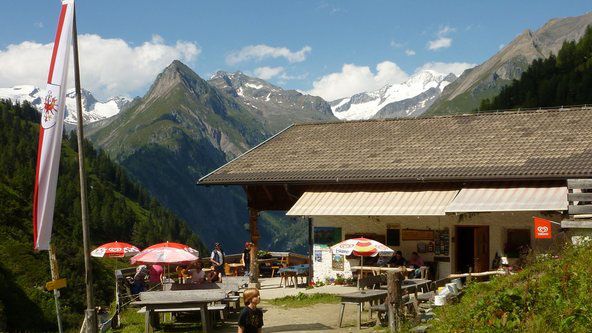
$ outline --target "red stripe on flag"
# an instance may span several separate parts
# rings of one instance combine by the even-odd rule
[[[58,49],[59,47],[59,43],[61,35],[62,28],[65,16],[67,9],[67,5],[63,3],[60,15],[58,24],[58,28],[56,34],[53,50],[48,77],[48,82],[46,83],[52,83],[51,79],[52,79],[53,72]]]
[[[44,131],[44,127],[40,126],[38,149],[36,167],[36,172],[34,189],[33,208],[33,229],[34,249],[38,248],[37,247],[37,238],[38,210],[38,200],[39,170],[39,166],[41,157],[41,153],[43,145]]]

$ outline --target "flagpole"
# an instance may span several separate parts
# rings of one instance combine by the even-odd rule
[[[53,282],[54,281],[59,279],[59,273],[55,251],[53,244],[51,244],[48,252],[49,256],[50,264],[50,269]],[[60,294],[58,289],[53,289],[55,304],[57,320],[58,327],[59,333],[63,332],[61,319],[60,312],[60,307],[59,298]]]
[[[87,309],[85,311],[86,333],[97,333],[97,317],[94,303],[92,270],[90,258],[90,239],[88,221],[88,210],[86,190],[86,181],[84,169],[84,152],[83,118],[81,106],[81,92],[79,63],[77,33],[76,16],[76,11],[74,7],[73,18],[73,45],[74,67],[77,113],[77,130],[78,152],[80,187],[80,193],[82,217],[83,240],[85,268],[86,294]]]

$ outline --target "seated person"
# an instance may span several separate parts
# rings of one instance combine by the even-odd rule
[[[202,269],[201,263],[200,262],[196,262],[190,266],[190,269],[188,270],[189,276],[190,274],[189,282],[195,284],[200,284],[204,282],[205,280],[205,273]]]
[[[135,295],[146,290],[146,283],[145,281],[148,274],[148,269],[146,265],[141,265],[136,268],[136,272],[133,279],[133,282],[131,286],[131,291],[133,295]]]
[[[418,278],[421,276],[421,272],[420,267],[424,266],[424,262],[417,252],[413,252],[408,263],[407,263],[409,267],[415,269],[415,270],[412,275],[413,275],[413,278]]]
[[[394,266],[395,267],[406,266],[407,262],[405,258],[402,256],[402,252],[399,250],[395,252],[395,253],[391,259],[389,263],[389,264]]]
[[[190,275],[188,272],[187,266],[185,265],[180,265],[176,267],[176,270],[178,278],[178,282],[181,284],[185,284],[190,277]]]

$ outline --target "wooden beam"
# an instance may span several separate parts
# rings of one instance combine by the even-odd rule
[[[561,227],[564,228],[577,228],[592,229],[592,220],[579,221],[575,220],[563,220],[561,223]]]
[[[567,182],[567,187],[570,189],[592,189],[592,179],[568,179]]]
[[[588,214],[592,214],[592,205],[569,205],[568,208],[568,213],[569,215]]]
[[[567,199],[569,202],[580,201],[592,202],[592,193],[568,193],[567,198]]]

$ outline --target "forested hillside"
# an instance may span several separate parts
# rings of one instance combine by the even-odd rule
[[[44,284],[51,279],[47,252],[33,253],[31,212],[38,138],[38,112],[28,104],[16,105],[6,101],[0,101],[0,194],[0,331],[57,331],[52,294],[43,290]],[[129,242],[141,248],[154,243],[169,240],[185,243],[203,251],[201,243],[195,234],[187,227],[186,223],[161,206],[138,185],[130,180],[124,171],[110,160],[105,153],[96,150],[86,141],[85,150],[87,170],[91,241],[94,245],[116,240]],[[78,178],[77,152],[77,141],[74,133],[64,137],[60,166],[52,240],[56,247],[61,276],[68,278],[68,287],[61,290],[63,320],[67,328],[79,327],[85,305],[84,266]],[[109,305],[114,297],[113,271],[107,268],[107,263],[98,259],[93,259],[96,305]]]
[[[585,34],[577,43],[572,41],[564,43],[557,55],[551,55],[548,59],[536,59],[523,74],[519,80],[514,80],[512,84],[502,89],[499,95],[490,100],[486,99],[481,102],[479,110],[489,110],[519,108],[528,108],[554,106],[579,105],[592,103],[592,28],[588,27]]]

